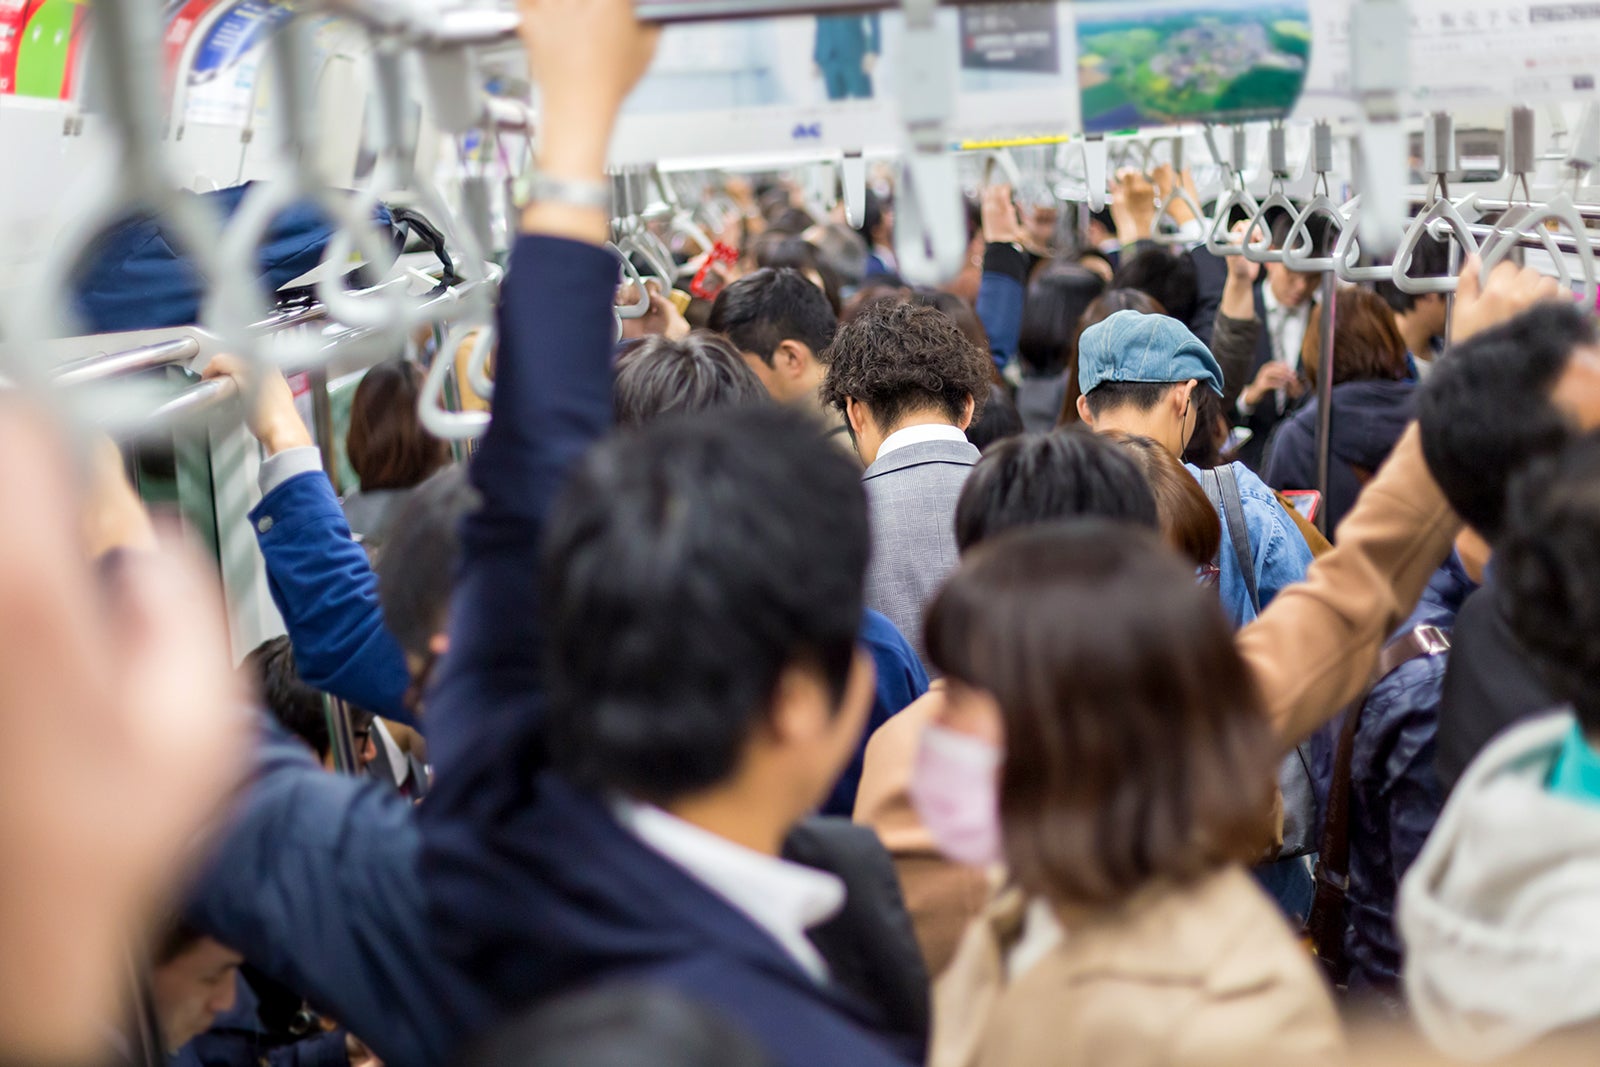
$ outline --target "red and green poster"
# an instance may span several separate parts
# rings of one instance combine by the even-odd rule
[[[70,99],[74,88],[74,71],[79,47],[81,26],[87,15],[85,0],[0,0],[0,94],[55,100]]]

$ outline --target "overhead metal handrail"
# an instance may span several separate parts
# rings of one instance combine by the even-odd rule
[[[1283,263],[1284,249],[1273,249],[1271,229],[1266,221],[1268,214],[1275,210],[1286,212],[1294,223],[1298,221],[1299,211],[1286,194],[1284,184],[1291,176],[1287,155],[1287,133],[1282,123],[1274,123],[1269,132],[1269,163],[1272,175],[1272,184],[1268,196],[1259,205],[1242,238],[1242,253],[1246,259],[1256,263]],[[1266,239],[1258,244],[1252,236],[1259,230],[1263,232]]]
[[[107,380],[113,378],[174,365],[190,363],[201,355],[201,344],[196,337],[186,337],[73,361],[57,367],[52,376],[55,386],[71,386]]]
[[[1329,195],[1329,175],[1334,165],[1332,128],[1327,122],[1318,122],[1314,128],[1311,165],[1317,176],[1317,192],[1298,214],[1284,242],[1282,262],[1291,269],[1301,272],[1327,272],[1335,269],[1336,259],[1332,252],[1317,257],[1308,222],[1320,215],[1327,218],[1342,233],[1349,224],[1343,207],[1335,203]]]
[[[1239,208],[1245,210],[1253,221],[1260,213],[1260,206],[1248,190],[1244,174],[1247,152],[1247,135],[1245,129],[1240,126],[1233,129],[1233,156],[1230,162],[1224,163],[1218,150],[1213,129],[1206,128],[1206,141],[1219,165],[1225,166],[1232,175],[1232,186],[1217,206],[1211,227],[1206,240],[1206,248],[1216,256],[1236,256],[1244,253],[1246,234],[1234,239],[1228,221],[1234,209]]]

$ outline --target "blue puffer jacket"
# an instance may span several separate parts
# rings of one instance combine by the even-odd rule
[[[1352,967],[1351,988],[1396,999],[1403,951],[1392,920],[1398,887],[1439,817],[1446,796],[1434,768],[1437,725],[1448,655],[1410,660],[1381,681],[1365,702],[1352,753],[1352,784],[1350,808],[1350,882],[1347,898],[1348,923],[1345,941]],[[1450,632],[1462,602],[1476,587],[1454,555],[1435,574],[1415,611],[1395,636],[1427,624]],[[1343,717],[1325,726],[1313,739],[1316,785],[1325,808],[1334,759]]]

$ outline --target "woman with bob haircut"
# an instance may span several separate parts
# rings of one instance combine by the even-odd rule
[[[1102,435],[1131,457],[1140,468],[1155,497],[1161,531],[1167,545],[1200,568],[1209,568],[1215,564],[1221,545],[1221,523],[1215,510],[1195,479],[1171,453],[1150,438],[1118,431],[1112,431]]]
[[[1339,1019],[1316,965],[1245,868],[1261,854],[1277,755],[1258,689],[1214,594],[1196,585],[1190,568],[1152,535],[1131,525],[1091,521],[1013,530],[972,551],[935,601],[926,622],[929,656],[948,680],[946,709],[924,735],[911,792],[940,847],[1006,868],[1008,882],[969,929],[936,997],[933,1067],[1032,1067],[1302,1063],[1343,1048]]]
[[[360,487],[346,496],[342,505],[351,530],[371,551],[381,547],[390,521],[413,491],[453,459],[448,443],[429,434],[423,426],[417,409],[426,374],[418,364],[398,360],[377,364],[365,373],[352,399],[346,451]]]

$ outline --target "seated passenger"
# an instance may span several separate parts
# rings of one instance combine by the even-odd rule
[[[1442,1051],[1472,1060],[1500,1057],[1553,1037],[1581,1036],[1591,1050],[1600,1023],[1600,757],[1600,441],[1590,434],[1559,458],[1537,464],[1512,491],[1496,548],[1496,573],[1510,625],[1557,701],[1544,717],[1525,719],[1501,734],[1469,765],[1401,888],[1399,927],[1407,948],[1405,987],[1420,1028]],[[1453,355],[1436,368],[1434,381],[1450,369]]]
[[[938,989],[933,1067],[1024,1067],[1131,1062],[1190,1064],[1297,1062],[1336,1051],[1342,1043],[1338,1014],[1314,964],[1246,870],[1262,843],[1278,754],[1250,671],[1214,598],[1154,535],[1123,524],[1089,522],[1009,532],[972,552],[929,610],[929,654],[948,680],[946,710],[925,736],[911,788],[932,834],[954,855],[1005,864],[1009,883],[969,931]]]
[[[867,605],[887,616],[921,653],[922,615],[926,603],[956,563],[957,553],[950,525],[960,488],[980,454],[964,435],[989,395],[991,368],[988,356],[971,344],[947,316],[932,308],[884,301],[867,306],[856,319],[841,329],[829,353],[829,370],[822,398],[846,416],[866,471],[862,477],[872,518],[873,553],[867,581]]]
[[[1407,378],[1404,344],[1386,302],[1367,290],[1348,286],[1337,293],[1333,364],[1334,372],[1330,478],[1327,498],[1322,502],[1329,532],[1335,532],[1361,491],[1387,457],[1413,417],[1414,386]],[[1317,489],[1319,401],[1316,392],[1321,351],[1321,317],[1313,318],[1306,334],[1302,362],[1312,396],[1305,405],[1278,426],[1267,451],[1262,479],[1275,490]]]
[[[1181,456],[1195,429],[1199,416],[1193,393],[1201,387],[1223,394],[1221,370],[1209,351],[1183,325],[1170,317],[1122,311],[1084,332],[1079,348],[1080,417],[1098,432],[1120,430],[1155,440],[1175,457]],[[1224,532],[1218,587],[1226,613],[1237,627],[1249,623],[1287,586],[1303,579],[1312,557],[1308,546],[1268,488],[1245,465],[1236,463],[1216,472],[1233,477],[1240,510],[1234,514],[1224,489],[1218,511]],[[1237,518],[1247,530],[1252,568],[1247,572],[1229,534]],[[1199,481],[1202,472],[1191,470]]]
[[[398,502],[452,459],[448,443],[430,435],[421,423],[418,410],[425,375],[421,367],[405,360],[379,364],[368,370],[357,387],[351,403],[349,431],[344,446],[360,487],[346,495],[342,506],[353,533],[371,552],[381,548]]]

